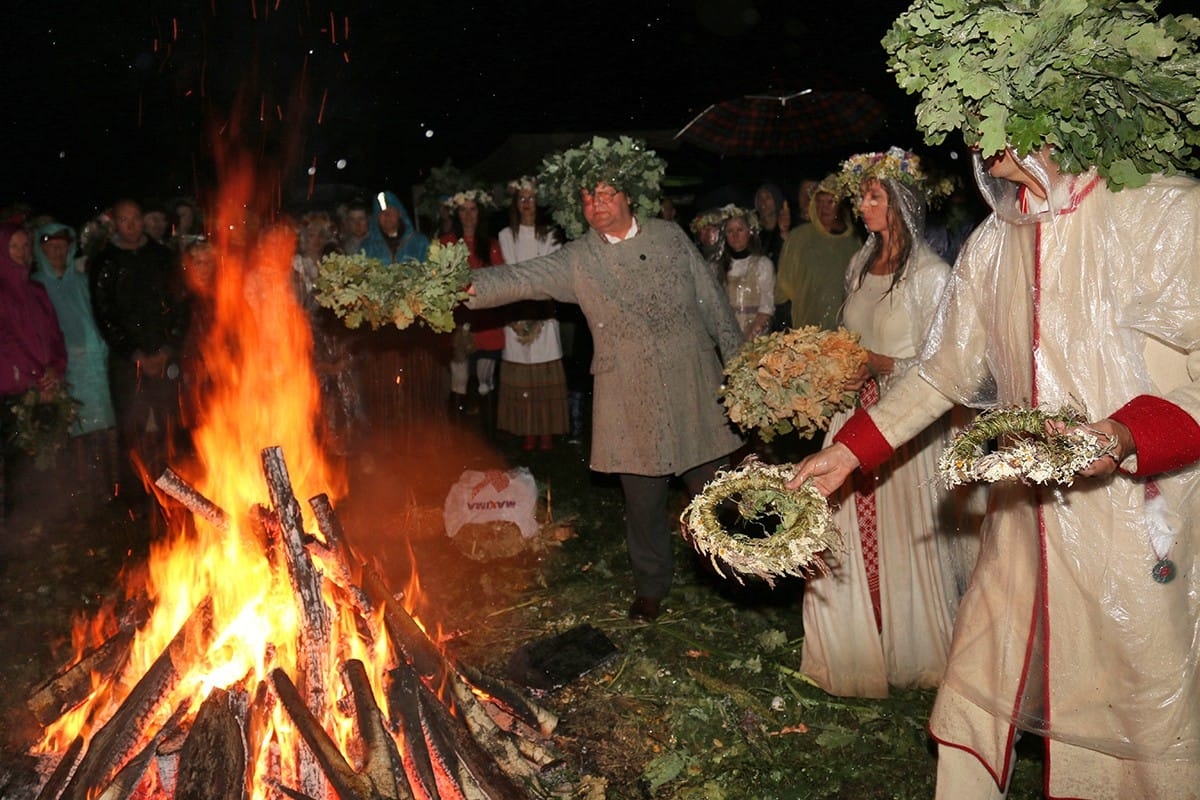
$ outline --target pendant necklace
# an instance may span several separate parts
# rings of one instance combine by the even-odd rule
[[[1155,481],[1151,480],[1145,483],[1145,496],[1147,516],[1147,524],[1151,549],[1157,560],[1151,570],[1151,576],[1156,583],[1163,584],[1170,583],[1176,577],[1177,569],[1173,561],[1168,557],[1175,538],[1173,533],[1166,525],[1164,512],[1165,502]],[[1163,555],[1159,555],[1161,545],[1165,545],[1162,550]]]

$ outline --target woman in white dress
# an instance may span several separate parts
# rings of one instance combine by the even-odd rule
[[[725,245],[721,260],[723,268],[720,275],[744,338],[748,341],[768,331],[774,314],[774,296],[775,272],[772,260],[762,252],[758,236],[758,222],[755,212],[733,206],[723,208],[726,215],[723,227]]]
[[[567,391],[559,324],[551,301],[524,301],[516,315],[522,318],[506,324],[498,393],[498,428],[523,438],[523,450],[552,450],[554,436],[568,433],[570,423],[568,410]],[[505,263],[514,264],[558,250],[562,246],[557,231],[545,220],[540,218],[536,204],[536,184],[533,178],[526,176],[508,183],[508,191],[512,198],[509,225],[500,231],[498,238]]]
[[[955,524],[963,507],[948,503],[935,464],[949,437],[949,414],[899,450],[878,471],[830,498],[838,527],[847,535],[847,552],[830,559],[831,574],[811,579],[806,586],[803,607],[804,634],[801,669],[832,695],[886,698],[889,685],[904,688],[936,686],[944,672],[959,593],[973,560],[978,533],[969,523]],[[869,236],[847,268],[847,299],[843,307],[842,325],[860,335],[860,342],[868,351],[868,363],[851,382],[863,407],[873,404],[892,381],[915,366],[951,270],[923,240],[926,193],[916,157],[894,148],[890,152],[858,155],[843,164],[842,191],[853,196]],[[848,411],[833,419],[826,445],[849,416]]]

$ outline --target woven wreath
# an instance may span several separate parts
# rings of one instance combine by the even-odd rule
[[[725,365],[725,381],[719,392],[728,417],[743,430],[756,430],[764,442],[793,430],[802,438],[814,436],[818,430],[827,430],[834,412],[852,407],[858,395],[845,389],[845,383],[867,361],[867,352],[858,343],[858,335],[843,328],[831,331],[809,326],[765,335],[744,344],[738,354]]]
[[[769,465],[750,457],[735,469],[720,471],[688,505],[680,517],[684,533],[697,551],[708,558],[719,575],[726,577],[722,565],[731,570],[735,579],[744,584],[742,575],[752,575],[764,579],[772,588],[777,577],[828,574],[829,570],[821,554],[828,550],[839,551],[843,549],[842,535],[835,526],[827,501],[810,481],[795,491],[784,486],[796,470],[794,464]],[[722,505],[734,507],[741,520],[754,524],[771,514],[779,519],[773,530],[763,530],[764,535],[756,538],[726,529],[718,517]]]
[[[1115,449],[1116,441],[1106,441],[1083,428],[1087,420],[1077,411],[1068,407],[1055,411],[1039,408],[1006,408],[984,411],[950,443],[939,459],[938,470],[948,487],[979,481],[992,482],[1019,480],[1026,483],[1071,485],[1077,472]],[[1064,423],[1063,433],[1052,432],[1046,427],[1052,422]]]

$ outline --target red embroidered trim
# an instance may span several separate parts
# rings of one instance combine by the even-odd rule
[[[849,448],[860,461],[861,469],[867,473],[886,462],[893,452],[893,448],[882,435],[869,415],[860,407],[834,437],[834,441],[842,443]]]
[[[1137,470],[1133,474],[1140,476],[1153,475],[1178,469],[1200,460],[1200,424],[1184,409],[1164,399],[1149,395],[1138,395],[1109,417],[1130,429],[1137,448]]]

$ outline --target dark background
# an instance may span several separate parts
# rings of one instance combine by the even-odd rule
[[[886,104],[890,116],[871,146],[921,144],[911,124],[914,99],[901,93],[888,73],[879,41],[896,15],[909,4],[903,0],[682,0],[619,2],[396,0],[195,0],[75,3],[53,0],[7,10],[0,59],[5,111],[0,206],[21,200],[77,224],[124,194],[142,198],[209,194],[214,181],[214,143],[235,143],[255,154],[284,207],[356,187],[393,189],[403,196],[449,157],[458,168],[476,164],[514,133],[591,132],[677,130],[713,101],[771,89],[862,89]],[[720,158],[686,145],[663,152],[672,174],[703,178],[706,183],[794,181],[801,171],[824,173],[849,153],[845,149],[800,160]]]

